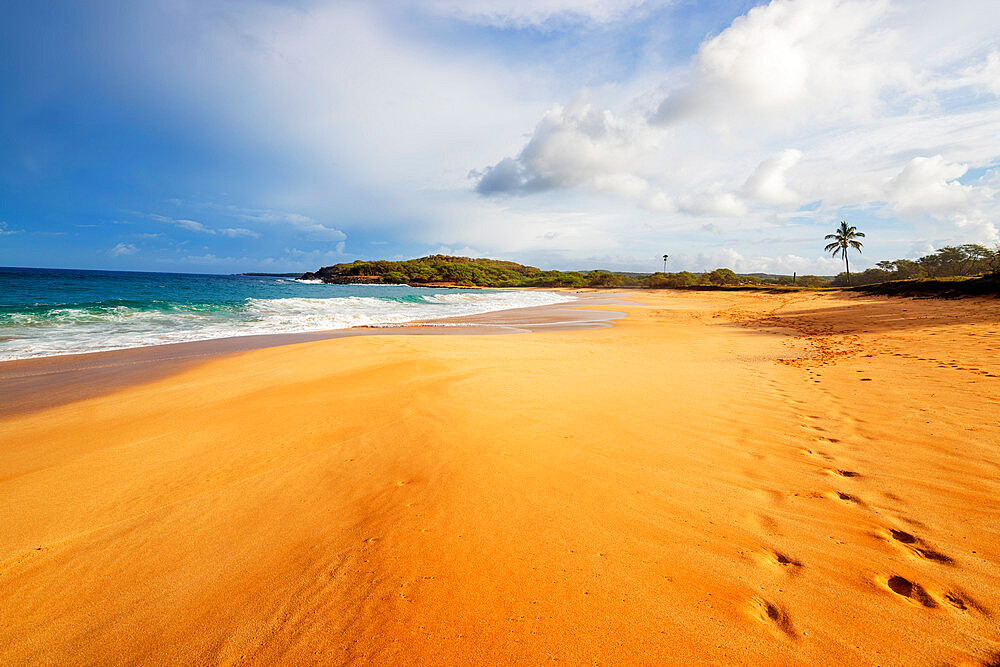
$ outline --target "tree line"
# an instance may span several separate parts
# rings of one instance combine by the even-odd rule
[[[831,286],[863,285],[900,280],[970,276],[1000,273],[1000,247],[992,250],[980,244],[964,244],[957,246],[946,246],[915,260],[905,259],[878,262],[875,266],[859,273],[848,274],[845,272],[837,275],[831,282]]]
[[[529,287],[682,288],[720,286],[759,286],[840,287],[852,285],[867,285],[892,281],[925,278],[947,278],[991,273],[1000,275],[1000,246],[994,251],[980,244],[966,244],[957,246],[947,246],[916,260],[904,259],[878,262],[875,267],[856,273],[843,272],[832,278],[814,275],[786,276],[758,274],[738,274],[727,267],[703,272],[658,272],[650,274],[612,272],[604,270],[576,271],[547,270],[503,260],[437,255],[402,261],[374,260],[336,264],[302,276],[306,279],[318,279],[328,283],[427,284],[447,284],[482,287]],[[835,240],[827,246],[827,250],[843,256],[848,269],[846,253],[852,249],[860,252],[862,233],[842,222],[836,233],[827,237]]]
[[[707,286],[762,285],[791,285],[794,279],[790,276],[739,275],[727,267],[699,273],[684,271],[673,273],[636,274],[613,272],[604,270],[576,271],[545,270],[508,261],[440,255],[433,255],[416,259],[399,261],[379,260],[358,260],[322,268],[317,271],[304,274],[301,278],[341,284],[362,283],[415,285],[443,283],[464,286],[491,287],[610,287],[669,288]],[[817,276],[801,276],[795,282],[800,285],[818,287],[828,280]]]

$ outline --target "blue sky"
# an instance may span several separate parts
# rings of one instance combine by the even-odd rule
[[[730,267],[740,271],[836,273],[841,263],[822,254],[823,237],[843,218],[869,234],[860,268],[885,258],[914,257],[945,244],[1000,241],[1000,6],[993,2],[797,0],[705,2],[658,0],[428,0],[373,2],[156,0],[151,2],[9,2],[0,33],[0,265],[208,272],[298,271],[357,258],[404,258],[439,252],[505,258],[549,268],[658,269],[666,252],[673,270]]]

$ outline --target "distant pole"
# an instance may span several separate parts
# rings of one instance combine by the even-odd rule
[[[666,273],[666,265],[669,255],[665,254],[663,256],[664,267],[663,272]]]
[[[793,272],[793,286],[796,285],[797,277],[797,273],[795,272]]]

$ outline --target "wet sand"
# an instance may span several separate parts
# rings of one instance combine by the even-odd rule
[[[232,353],[109,393],[0,419],[0,663],[466,664],[540,662],[659,664],[995,664],[1000,656],[1000,300],[911,300],[823,294],[683,293],[622,293],[638,302],[612,307],[628,314],[610,327],[513,335],[360,336]]]
[[[614,300],[598,294],[576,293],[574,302],[490,312],[476,315],[433,320],[422,326],[361,327],[320,332],[246,336],[109,351],[0,362],[0,417],[19,414],[98,396],[129,386],[163,378],[192,367],[208,359],[251,350],[327,339],[376,335],[421,335],[506,334],[545,330],[565,330],[606,326],[622,314],[609,310],[594,311],[582,310],[578,306],[614,304]]]

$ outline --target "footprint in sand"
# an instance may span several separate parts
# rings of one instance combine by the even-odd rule
[[[744,515],[748,524],[753,527],[769,534],[775,534],[778,530],[778,524],[776,520],[770,516],[762,512],[751,512]]]
[[[918,604],[927,608],[937,608],[939,605],[921,585],[911,581],[901,576],[894,575],[887,578],[885,583],[889,590],[914,604]]]
[[[954,565],[954,559],[935,549],[925,541],[906,531],[889,528],[879,532],[880,537],[904,549],[913,555],[929,560],[949,565]]]
[[[788,555],[777,550],[766,548],[753,552],[751,555],[754,561],[760,565],[766,567],[776,570],[781,570],[793,575],[797,574],[800,568],[804,567],[802,562]]]
[[[821,458],[827,461],[832,461],[834,458],[827,453],[823,451],[814,450],[810,448],[801,448],[800,451],[804,454],[812,457]],[[818,438],[818,440],[826,440],[823,438]]]
[[[966,612],[974,610],[984,615],[989,616],[988,610],[966,593],[959,589],[953,589],[943,594],[943,601],[951,607],[958,611]]]
[[[762,598],[754,598],[750,603],[750,612],[753,617],[766,625],[776,634],[781,634],[793,640],[798,639],[798,634],[788,614],[785,609]]]
[[[829,492],[828,497],[836,499],[845,502],[856,504],[862,507],[867,507],[866,503],[858,497],[841,491]]]
[[[831,476],[837,476],[845,478],[857,478],[861,476],[860,473],[854,471],[841,469],[837,469],[825,468],[823,472]]]
[[[783,504],[785,500],[785,494],[779,490],[771,489],[757,488],[752,491],[752,494],[772,506],[777,506]]]
[[[939,608],[943,603],[957,611],[966,612],[974,610],[988,616],[988,611],[966,593],[956,590],[951,590],[939,595],[940,600],[934,597],[921,585],[898,575],[894,575],[885,580],[885,585],[894,593],[905,598],[910,602],[928,608]]]

